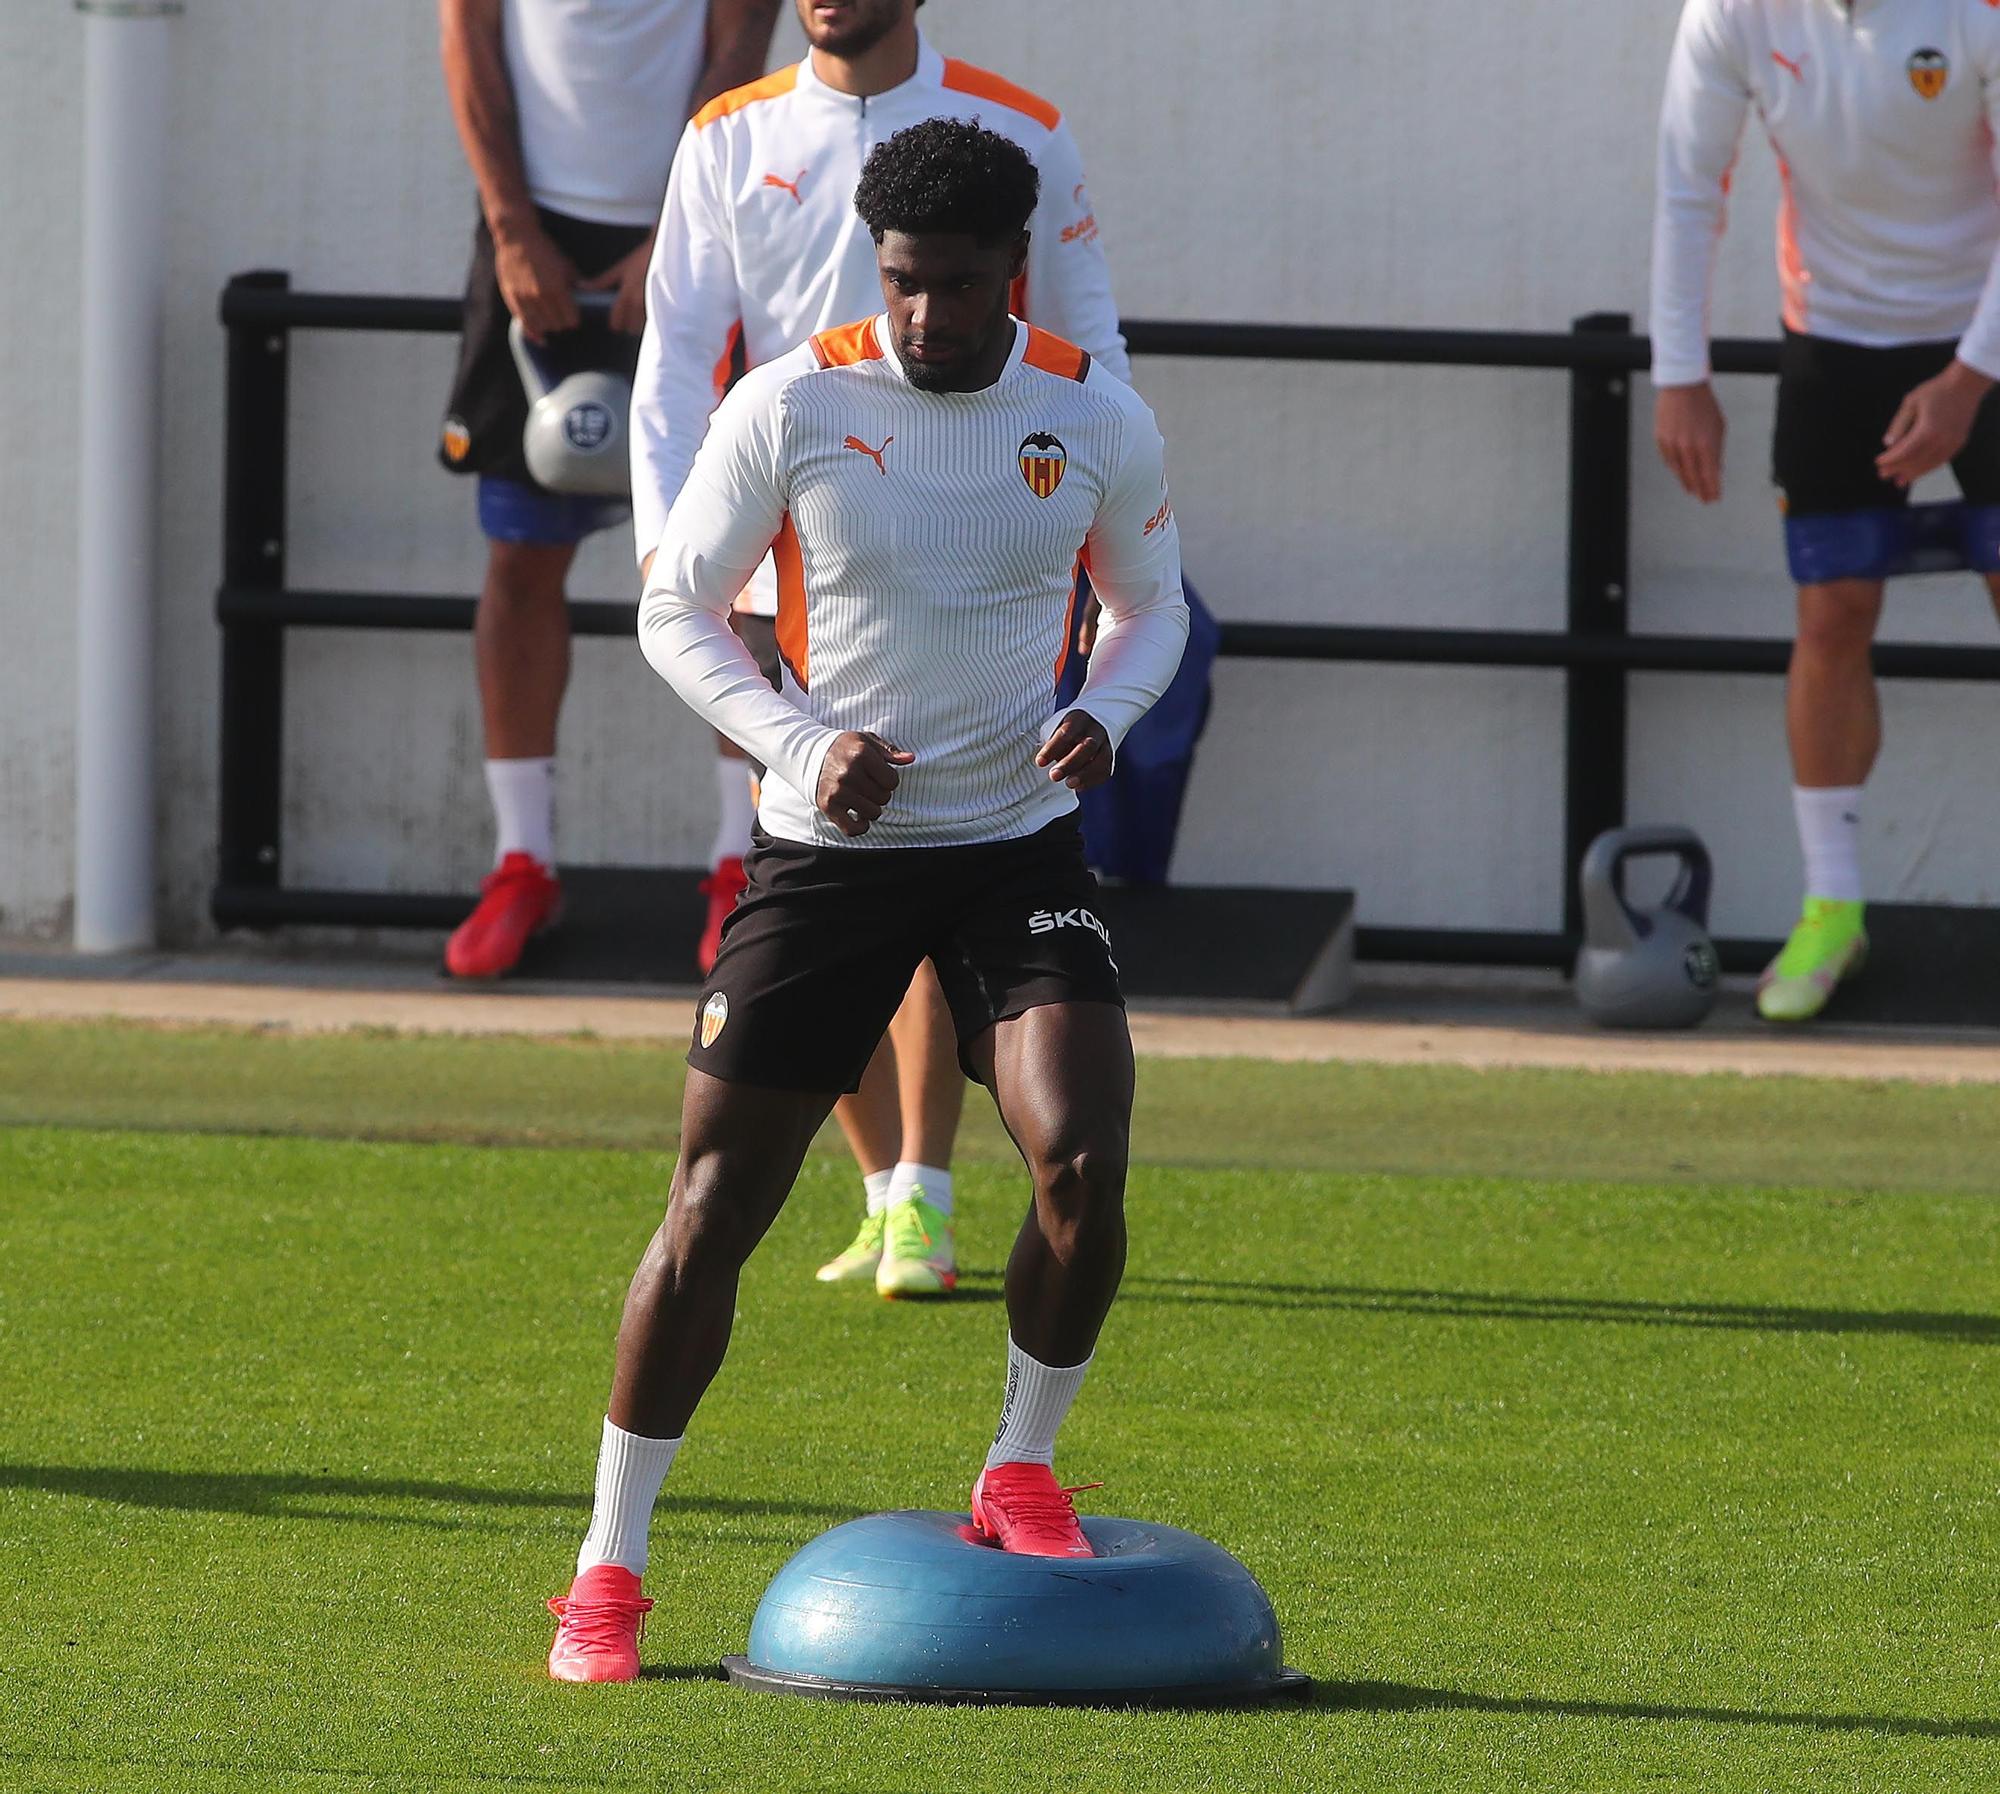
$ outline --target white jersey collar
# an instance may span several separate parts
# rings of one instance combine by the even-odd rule
[[[816,95],[827,103],[860,110],[876,107],[892,107],[922,92],[937,90],[942,84],[945,59],[919,31],[917,64],[912,76],[897,86],[869,96],[851,95],[832,87],[817,75],[813,55],[810,50],[798,66],[797,86]]]

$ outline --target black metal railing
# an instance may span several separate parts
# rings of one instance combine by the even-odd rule
[[[1625,818],[1628,673],[1782,673],[1789,657],[1789,640],[1629,632],[1631,377],[1649,364],[1649,345],[1620,313],[1578,317],[1569,333],[1483,332],[1127,320],[1123,327],[1133,355],[1566,371],[1570,388],[1567,610],[1563,632],[1234,622],[1223,624],[1220,652],[1231,657],[1561,670],[1565,675],[1563,924],[1559,932],[1363,927],[1356,948],[1364,958],[1566,967],[1581,935],[1575,876],[1588,841]],[[459,300],[293,292],[285,273],[255,272],[233,278],[220,298],[228,348],[223,580],[216,599],[222,639],[219,874],[210,905],[218,925],[446,926],[463,916],[470,897],[287,888],[283,883],[281,821],[285,630],[312,627],[469,631],[477,602],[472,597],[292,589],[285,584],[286,442],[290,333],[300,330],[451,334],[461,326]],[[1881,643],[1874,664],[1886,678],[2000,681],[2000,648]],[[1720,373],[1775,374],[1778,344],[1733,338],[1712,345]],[[582,636],[626,635],[634,626],[630,602],[573,601],[572,626]],[[1769,941],[1719,941],[1725,966],[1747,970],[1769,954]]]

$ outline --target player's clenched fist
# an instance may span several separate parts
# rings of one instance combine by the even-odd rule
[[[1063,780],[1072,790],[1085,791],[1105,782],[1113,771],[1114,755],[1106,727],[1083,711],[1072,710],[1063,717],[1036,755],[1035,764],[1046,769],[1051,780]]]
[[[896,747],[870,732],[841,733],[829,748],[822,763],[816,800],[819,809],[847,836],[860,837],[883,812],[899,782],[898,768],[914,763],[915,754]]]

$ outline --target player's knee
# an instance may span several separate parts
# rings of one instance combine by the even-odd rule
[[[1122,1202],[1126,1178],[1126,1156],[1121,1146],[1078,1143],[1038,1155],[1034,1168],[1037,1197],[1045,1225],[1060,1255],[1068,1244],[1081,1245],[1094,1236],[1122,1225]]]
[[[668,1234],[671,1257],[683,1271],[740,1267],[753,1250],[758,1234],[749,1226],[748,1206],[741,1199],[741,1192],[728,1187],[722,1155],[685,1156],[677,1172],[670,1205]]]
[[[566,546],[490,541],[488,575],[482,593],[483,603],[508,609],[564,604],[566,575],[574,550]]]
[[[1843,582],[1816,587],[1803,595],[1799,614],[1798,645],[1801,652],[1817,660],[1839,662],[1866,661],[1871,648],[1881,608],[1880,587],[1863,582]]]

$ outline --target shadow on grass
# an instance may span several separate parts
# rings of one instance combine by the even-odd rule
[[[584,1517],[592,1499],[587,1486],[573,1491],[519,1490],[473,1484],[390,1478],[374,1479],[319,1474],[171,1471],[118,1466],[53,1466],[0,1462],[0,1489],[21,1488],[169,1510],[434,1527],[459,1526],[462,1522],[444,1517],[380,1512],[365,1508],[329,1508],[319,1504],[342,1499],[373,1503],[424,1502],[450,1507],[538,1509]],[[793,1516],[837,1522],[859,1516],[864,1510],[855,1507],[778,1499],[674,1493],[671,1504],[682,1509],[724,1516]]]
[[[688,1682],[701,1681],[723,1683],[727,1680],[720,1664],[677,1664],[656,1663],[642,1665],[638,1675],[641,1682]]]
[[[1492,1292],[1127,1276],[1120,1289],[1120,1302],[1177,1302],[1282,1309],[1327,1309],[1445,1317],[1830,1334],[1896,1334],[1971,1345],[2000,1345],[2000,1316],[1953,1312],[1844,1310],[1747,1304],[1641,1301],[1608,1298],[1539,1296]]]
[[[1386,1713],[1433,1710],[1617,1720],[1682,1721],[1786,1727],[1835,1732],[1876,1732],[1893,1735],[1975,1740],[2000,1738],[2000,1719],[1931,1720],[1889,1715],[1831,1714],[1503,1696],[1385,1682],[1326,1682],[1317,1683],[1310,1699],[1313,1706],[1351,1712]]]

